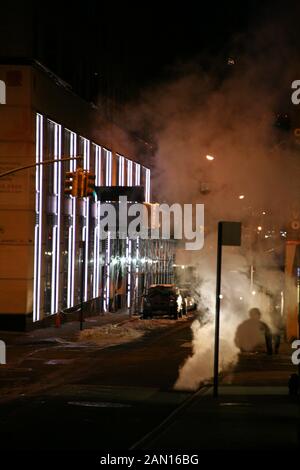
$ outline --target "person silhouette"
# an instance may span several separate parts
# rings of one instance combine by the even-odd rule
[[[235,336],[235,343],[238,348],[243,352],[256,352],[261,349],[265,346],[268,354],[272,354],[272,335],[270,329],[266,323],[261,320],[261,313],[259,309],[255,307],[249,310],[249,318],[240,324],[237,329]]]

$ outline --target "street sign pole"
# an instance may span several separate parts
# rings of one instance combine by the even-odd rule
[[[15,168],[2,173],[0,173],[0,178],[8,176],[17,172],[29,169],[52,164],[56,164],[62,162],[77,160],[81,160],[84,158],[81,156],[77,157],[65,157],[58,159],[48,160],[28,165],[20,167]]]
[[[216,289],[216,299],[215,322],[215,332],[214,355],[214,372],[213,391],[213,395],[216,399],[218,397],[219,377],[219,351],[220,329],[220,315],[221,293],[221,282],[222,260],[222,246],[241,246],[241,222],[219,222],[218,225],[217,257]]]
[[[220,310],[221,280],[222,258],[222,230],[223,226],[222,222],[218,223],[217,260],[216,286],[216,299],[215,322],[215,333],[214,356],[214,380],[213,393],[214,397],[218,397],[218,392],[219,370],[219,343],[220,321]]]

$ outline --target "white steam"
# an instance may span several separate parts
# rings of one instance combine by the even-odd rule
[[[280,286],[281,276],[277,270],[272,272],[274,284],[268,286],[270,290],[262,289],[260,284],[254,284],[250,290],[249,263],[245,256],[241,254],[240,249],[236,248],[224,247],[223,252],[222,287],[220,338],[219,371],[223,371],[232,366],[237,362],[240,350],[236,344],[238,342],[236,336],[239,325],[245,324],[249,317],[249,310],[254,307],[259,308],[262,315],[261,320],[274,332],[276,331],[272,321],[273,313],[273,308],[270,295],[277,295],[278,286]],[[214,247],[215,237],[210,237],[207,244],[207,248],[201,254],[201,262],[197,267],[200,277],[200,289],[196,289],[200,294],[198,299],[200,315],[192,324],[193,342],[192,340],[193,353],[180,369],[178,379],[175,385],[175,389],[196,390],[201,382],[211,378],[213,374],[214,329],[216,280],[215,275],[216,268],[214,250],[208,247]],[[259,333],[258,329],[249,327],[246,332],[246,342],[245,349],[252,350],[259,346],[265,348],[265,340],[264,335]],[[245,343],[245,339],[239,340]]]
[[[205,249],[193,254],[193,261],[198,273],[198,282],[194,287],[199,294],[201,312],[205,315],[193,323],[193,354],[181,369],[175,388],[196,388],[199,383],[212,375],[214,318],[215,310],[216,228],[219,220],[242,221],[243,240],[241,250],[226,248],[224,254],[222,286],[220,362],[221,370],[237,360],[238,349],[235,345],[235,336],[238,325],[248,318],[249,308],[256,307],[262,311],[262,320],[275,332],[277,327],[272,314],[271,297],[276,297],[282,288],[282,272],[284,241],[279,230],[289,231],[294,214],[299,214],[300,173],[299,152],[289,141],[290,135],[274,129],[275,112],[289,112],[291,81],[298,77],[295,71],[295,54],[288,41],[290,30],[284,23],[274,21],[258,31],[254,29],[240,49],[244,51],[235,61],[235,65],[222,76],[217,69],[219,64],[209,72],[188,64],[174,81],[147,91],[139,102],[126,107],[125,117],[128,127],[152,137],[156,144],[153,178],[155,198],[160,202],[201,203],[205,204]],[[254,285],[250,285],[249,271],[251,266],[255,267]],[[214,156],[213,160],[206,159],[206,155]]]

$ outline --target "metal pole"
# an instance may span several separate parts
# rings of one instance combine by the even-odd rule
[[[85,245],[86,241],[81,240],[82,255],[81,259],[82,257],[81,278],[81,297],[80,320],[80,331],[84,330],[83,329],[83,324],[84,318],[83,314],[84,302],[84,288],[85,282],[84,284],[85,278]]]
[[[41,162],[20,167],[15,168],[11,170],[9,170],[0,174],[0,178],[5,177],[11,174],[27,169],[34,168],[38,166],[48,165],[49,164],[75,160],[81,160],[84,158],[80,156],[81,157],[66,157],[59,159],[48,160]]]
[[[218,222],[218,234],[217,257],[217,263],[216,286],[216,301],[215,324],[215,333],[214,356],[214,374],[213,395],[216,399],[218,397],[219,361],[219,343],[220,321],[220,313],[221,277],[222,255],[222,222]]]

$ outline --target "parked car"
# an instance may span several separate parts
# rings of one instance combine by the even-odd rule
[[[182,296],[179,288],[172,284],[157,284],[149,286],[147,293],[143,297],[143,306],[142,310],[143,318],[151,318],[154,316],[162,315],[166,315],[170,316],[175,319],[182,316],[186,311]]]
[[[197,303],[194,296],[192,295],[191,291],[187,288],[180,288],[180,291],[184,301],[186,308],[187,311],[194,310],[198,309],[197,308]]]

